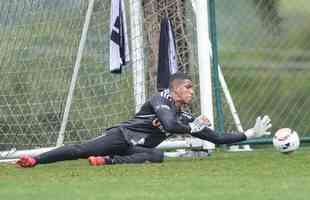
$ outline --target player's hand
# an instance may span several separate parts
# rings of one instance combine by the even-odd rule
[[[255,138],[264,136],[265,135],[270,135],[271,133],[271,132],[267,130],[270,129],[272,126],[271,121],[268,115],[265,115],[262,119],[259,115],[259,117],[257,117],[256,122],[253,128],[247,130],[244,134],[246,135],[247,139]]]
[[[206,116],[200,115],[202,116],[197,117],[193,122],[189,123],[189,125],[191,129],[191,133],[196,133],[201,131],[205,128],[211,125],[209,120]]]

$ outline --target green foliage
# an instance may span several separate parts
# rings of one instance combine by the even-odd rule
[[[307,123],[310,119],[306,109],[310,106],[309,83],[310,74],[308,53],[310,45],[309,38],[310,29],[307,25],[310,11],[307,1],[300,1],[296,2],[284,0],[270,1],[257,0],[253,1],[242,1],[237,3],[223,0],[216,2],[217,10],[217,19],[219,51],[219,61],[239,115],[244,128],[248,128],[253,125],[255,118],[259,115],[266,114],[270,115],[273,125],[272,132],[283,127],[289,127],[295,129],[302,136],[306,136],[310,134],[310,129]],[[223,105],[225,116],[225,130],[236,130],[230,112],[227,105]]]
[[[253,125],[255,117],[264,114],[269,114],[272,120],[273,124],[272,132],[275,132],[278,128],[285,127],[291,127],[298,131],[302,135],[309,133],[309,129],[305,122],[310,120],[308,113],[304,112],[309,107],[309,103],[308,99],[310,98],[308,91],[309,87],[308,81],[310,77],[310,72],[307,70],[294,70],[260,69],[262,70],[252,69],[236,70],[227,68],[225,72],[230,79],[226,79],[230,83],[229,87],[234,98],[234,102],[241,117],[241,121],[246,122],[244,127],[249,127]],[[230,111],[225,110],[228,116]],[[262,84],[251,84],[256,82]],[[293,75],[294,79],[290,79]]]
[[[270,33],[275,34],[279,34],[280,30],[280,26],[279,26],[282,20],[280,16],[279,15],[279,4],[280,0],[253,0],[254,5],[257,6],[257,13],[259,16],[263,24]]]
[[[75,1],[59,0],[61,1],[15,1],[1,2],[0,7],[7,11],[0,14],[1,31],[0,58],[1,62],[0,75],[0,114],[0,150],[15,147],[21,149],[55,145],[62,120],[79,45],[87,7],[88,1],[73,0]],[[122,75],[113,75],[108,72],[109,22],[109,5],[97,0],[95,6],[81,63],[77,82],[71,107],[65,136],[66,141],[73,142],[79,142],[93,137],[102,134],[103,129],[116,124],[129,118],[134,112],[132,77],[130,69],[125,69]]]
[[[304,137],[310,132],[308,124],[310,115],[307,111],[310,105],[309,96],[309,69],[310,29],[307,25],[309,20],[310,7],[308,1],[276,0],[272,1],[256,0],[241,0],[237,2],[229,0],[217,0],[216,5],[216,17],[219,53],[219,62],[223,68],[224,74],[244,127],[250,127],[258,114],[269,114],[273,122],[273,130],[284,126],[294,128]],[[88,1],[75,0],[39,1],[12,1],[1,1],[0,24],[0,58],[1,62],[0,73],[0,149],[6,149],[19,142],[24,143],[28,146],[54,145],[60,127],[81,34]],[[134,104],[132,78],[130,66],[120,75],[113,75],[108,72],[109,20],[109,10],[110,2],[96,1],[89,30],[66,132],[66,141],[75,142],[91,138],[102,133],[103,129],[130,118],[134,113]],[[190,68],[188,72],[193,78],[196,96],[190,108],[196,116],[200,113],[199,86],[199,78],[197,63],[195,18],[187,1],[186,16],[186,36],[192,45],[190,49]],[[234,129],[227,106],[223,104],[225,115],[225,129],[229,131]],[[154,88],[146,88],[150,95],[154,92]],[[146,66],[149,57],[145,56]],[[153,85],[148,81],[147,87]],[[276,34],[269,30],[277,30]]]

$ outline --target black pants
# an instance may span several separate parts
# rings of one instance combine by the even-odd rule
[[[39,164],[68,160],[75,160],[81,158],[87,158],[90,156],[108,156],[111,158],[109,160],[110,164],[135,163],[142,163],[147,161],[152,162],[162,162],[164,157],[163,152],[158,149],[152,148],[148,148],[137,146],[133,146],[127,142],[119,128],[115,128],[108,130],[105,136],[101,136],[82,144],[76,144],[66,145],[55,149],[37,156],[35,158]]]

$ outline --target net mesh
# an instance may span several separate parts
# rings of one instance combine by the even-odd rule
[[[0,118],[1,127],[0,132],[0,149],[17,148],[21,149],[55,145],[63,115],[65,105],[82,30],[89,1],[70,0],[57,0],[50,1],[38,0],[24,1],[0,1],[1,10],[0,19],[1,27],[0,32],[1,44],[0,104],[1,113]],[[104,128],[126,119],[133,114],[133,102],[131,74],[125,71],[122,75],[111,75],[108,70],[109,26],[110,1],[96,1],[93,12],[81,63],[80,71],[75,90],[65,135],[65,142],[76,142],[88,139],[101,133]]]
[[[51,1],[43,0],[0,1],[0,22],[1,26],[0,33],[1,42],[0,53],[1,65],[0,83],[1,87],[0,94],[0,121],[1,125],[0,134],[0,150],[5,150],[13,148],[26,149],[51,146],[55,146],[61,124],[74,66],[86,13],[89,1],[77,0],[55,0]],[[133,82],[131,65],[126,66],[121,74],[111,74],[108,69],[109,59],[109,34],[110,0],[100,1],[96,0],[94,6],[80,68],[79,74],[75,88],[67,125],[65,131],[65,143],[72,143],[84,141],[102,134],[104,129],[129,119],[135,112],[135,102],[133,92]],[[146,31],[143,34],[145,58],[147,97],[154,93],[156,89],[156,74],[160,20],[162,16],[169,16],[176,34],[176,40],[178,51],[178,58],[179,70],[192,75],[194,80],[198,80],[195,51],[191,52],[194,34],[193,27],[193,13],[190,5],[180,1],[147,1],[143,2],[143,26]],[[127,23],[130,34],[129,1],[125,1],[126,12],[128,17]],[[199,109],[194,106],[193,108],[197,113]],[[194,101],[199,104],[199,97]],[[189,67],[190,63],[194,63],[192,68]]]
[[[248,127],[252,126],[256,117],[263,114],[269,114],[272,120],[273,125],[272,132],[283,127],[288,127],[294,129],[304,138],[309,137],[310,130],[307,123],[310,119],[307,109],[310,105],[309,86],[310,71],[309,68],[309,29],[307,25],[310,15],[309,1],[301,1],[276,0],[268,1],[263,0],[247,1],[242,0],[237,3],[229,0],[216,1],[216,19],[218,40],[219,62],[222,67],[224,75],[233,98],[238,112],[244,127]],[[223,104],[225,120],[225,130],[236,130],[231,117],[227,104]]]
[[[0,151],[12,148],[25,149],[50,146],[55,146],[63,115],[88,4],[86,0],[13,0],[0,2],[0,58],[1,62],[0,85]],[[305,139],[309,130],[307,123],[310,119],[310,114],[306,112],[310,102],[308,92],[310,75],[308,54],[310,45],[307,22],[310,16],[310,8],[308,1],[270,0],[235,1],[217,0],[215,4],[219,62],[244,128],[252,126],[257,115],[269,114],[273,123],[273,132],[279,127],[289,127],[294,129]],[[80,142],[102,134],[104,129],[129,119],[135,112],[135,104],[133,88],[132,63],[125,67],[122,74],[111,74],[108,69],[109,61],[109,34],[110,0],[95,0],[80,69],[65,133],[65,143]],[[195,85],[195,98],[190,109],[196,116],[200,113],[199,82],[197,59],[197,46],[195,14],[190,1],[180,0],[141,0],[143,11],[143,46],[145,69],[146,94],[147,98],[155,92],[160,20],[164,16],[169,16],[176,36],[177,58],[180,71],[184,71],[192,77]],[[226,100],[222,97],[224,115],[225,131],[236,131]],[[130,1],[125,1],[130,39]]]

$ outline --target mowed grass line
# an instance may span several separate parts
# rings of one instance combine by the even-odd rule
[[[42,199],[46,200],[65,199],[135,199],[208,199],[217,199],[221,200],[236,199],[274,200],[281,199],[308,200],[310,196],[310,149],[302,149],[290,155],[283,155],[270,149],[268,150],[258,150],[253,152],[231,153],[219,151],[206,158],[187,158],[169,159],[160,164],[126,165],[95,167],[90,167],[85,160],[61,162],[48,165],[43,165],[30,169],[21,169],[11,165],[0,164],[0,191],[1,199],[11,200],[16,199],[28,200]]]

